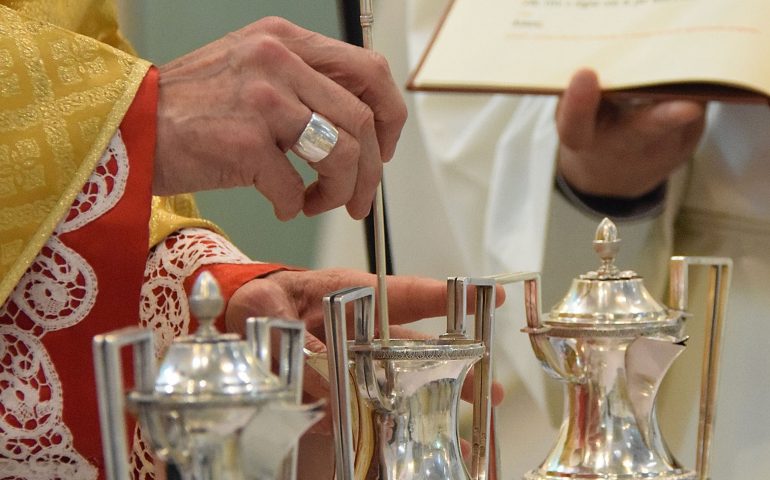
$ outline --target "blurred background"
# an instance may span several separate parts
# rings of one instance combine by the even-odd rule
[[[240,28],[262,17],[272,15],[284,17],[305,28],[336,38],[342,37],[342,17],[337,0],[229,0],[222,2],[207,0],[118,0],[120,20],[124,33],[131,41],[141,56],[157,64],[161,64],[195,49],[229,32]],[[236,190],[203,192],[196,195],[202,214],[222,227],[245,254],[257,259],[311,267],[315,265],[317,254],[316,243],[320,222],[319,217],[309,218],[302,215],[288,222],[280,222],[274,218],[271,204],[253,188],[241,188]],[[313,172],[304,163],[293,159],[294,163],[306,179],[313,179]]]

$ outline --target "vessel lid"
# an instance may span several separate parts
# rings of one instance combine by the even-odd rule
[[[560,302],[552,308],[546,323],[552,325],[581,327],[600,327],[604,329],[616,327],[641,326],[654,326],[663,322],[668,323],[672,320],[669,310],[656,301],[645,287],[643,280],[636,272],[629,270],[621,270],[614,264],[622,242],[618,237],[617,226],[606,217],[598,226],[593,244],[595,251],[601,259],[601,265],[597,270],[588,272],[574,279],[568,292]]]
[[[210,272],[204,272],[196,280],[190,298],[190,310],[199,322],[198,330],[192,335],[181,338],[172,343],[162,362],[155,384],[155,393],[161,395],[177,395],[189,397],[187,401],[194,402],[195,397],[251,396],[256,397],[273,393],[283,388],[282,383],[257,357],[250,345],[235,334],[224,334],[219,332],[213,322],[223,311],[224,304],[218,284]]]

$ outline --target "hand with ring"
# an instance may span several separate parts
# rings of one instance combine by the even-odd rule
[[[153,193],[162,195],[238,186],[254,185],[273,205],[276,216],[283,221],[292,218],[301,211],[310,216],[344,205],[353,218],[362,218],[367,215],[382,174],[382,164],[391,158],[406,118],[406,107],[384,59],[375,53],[301,28],[283,19],[270,17],[258,21],[160,67],[157,138]],[[306,186],[286,155],[290,149],[306,161],[317,173],[317,180]]]

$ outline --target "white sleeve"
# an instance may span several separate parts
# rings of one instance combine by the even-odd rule
[[[597,266],[591,244],[598,221],[558,195],[554,187],[555,162],[558,149],[558,136],[554,120],[557,98],[553,96],[532,96],[418,93],[414,95],[411,113],[417,126],[443,215],[449,226],[449,238],[438,237],[431,228],[421,231],[427,244],[452,243],[456,251],[444,263],[460,264],[457,274],[478,275],[520,271],[542,272],[544,307],[546,311],[567,291],[572,278]],[[528,338],[518,330],[524,326],[523,292],[517,287],[507,289],[506,303],[496,314],[495,376],[509,391],[498,413],[502,421],[531,426],[531,444],[549,444],[560,415],[561,393],[553,380],[546,378],[530,347]],[[665,258],[670,250],[672,210],[667,204],[666,214],[620,227],[625,239],[623,253],[628,266],[659,279],[665,276]],[[443,9],[444,2],[407,0],[406,24],[410,65],[416,64]],[[526,465],[527,459],[518,455],[507,455],[503,477],[508,478]],[[506,451],[520,447],[518,440],[501,435],[500,444]]]

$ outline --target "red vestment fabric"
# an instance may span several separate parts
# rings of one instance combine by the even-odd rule
[[[0,327],[8,326],[2,340],[10,346],[9,339],[15,342],[0,357],[0,369],[5,373],[25,370],[19,363],[30,357],[30,364],[41,361],[38,376],[0,380],[2,425],[11,425],[14,434],[0,431],[0,466],[7,459],[14,461],[14,472],[9,473],[0,468],[0,479],[27,478],[19,470],[33,472],[35,462],[44,462],[55,472],[66,472],[73,467],[77,478],[91,478],[95,466],[101,479],[104,473],[91,339],[96,335],[139,324],[140,294],[148,255],[151,190],[156,134],[156,115],[158,88],[158,71],[153,67],[148,73],[120,126],[120,132],[129,161],[128,175],[123,193],[111,208],[78,228],[58,232],[41,251],[41,256],[57,265],[55,275],[68,273],[67,255],[82,257],[87,273],[74,278],[66,299],[71,306],[80,298],[87,299],[89,295],[77,295],[86,290],[92,272],[95,279],[95,301],[83,318],[71,325],[56,325],[57,318],[54,314],[46,325],[39,324],[21,309],[19,299],[57,295],[52,291],[26,292],[8,300],[0,314]],[[285,267],[271,264],[207,265],[222,281],[226,301],[243,282]],[[57,412],[46,403],[61,394],[61,421],[42,432],[40,437],[33,434]],[[66,256],[59,255],[50,246],[56,239],[64,245]],[[71,459],[60,453],[68,438],[72,439]],[[23,339],[29,334],[38,339],[37,347],[26,349],[25,345],[35,344]],[[48,358],[55,373],[46,378]],[[69,215],[76,218],[79,212],[74,206]],[[67,478],[65,474],[55,473],[52,478]],[[26,392],[33,392],[34,399],[24,398]],[[66,466],[59,470],[54,466],[58,462]],[[31,466],[26,470],[25,454]],[[83,465],[83,459],[92,466]]]

